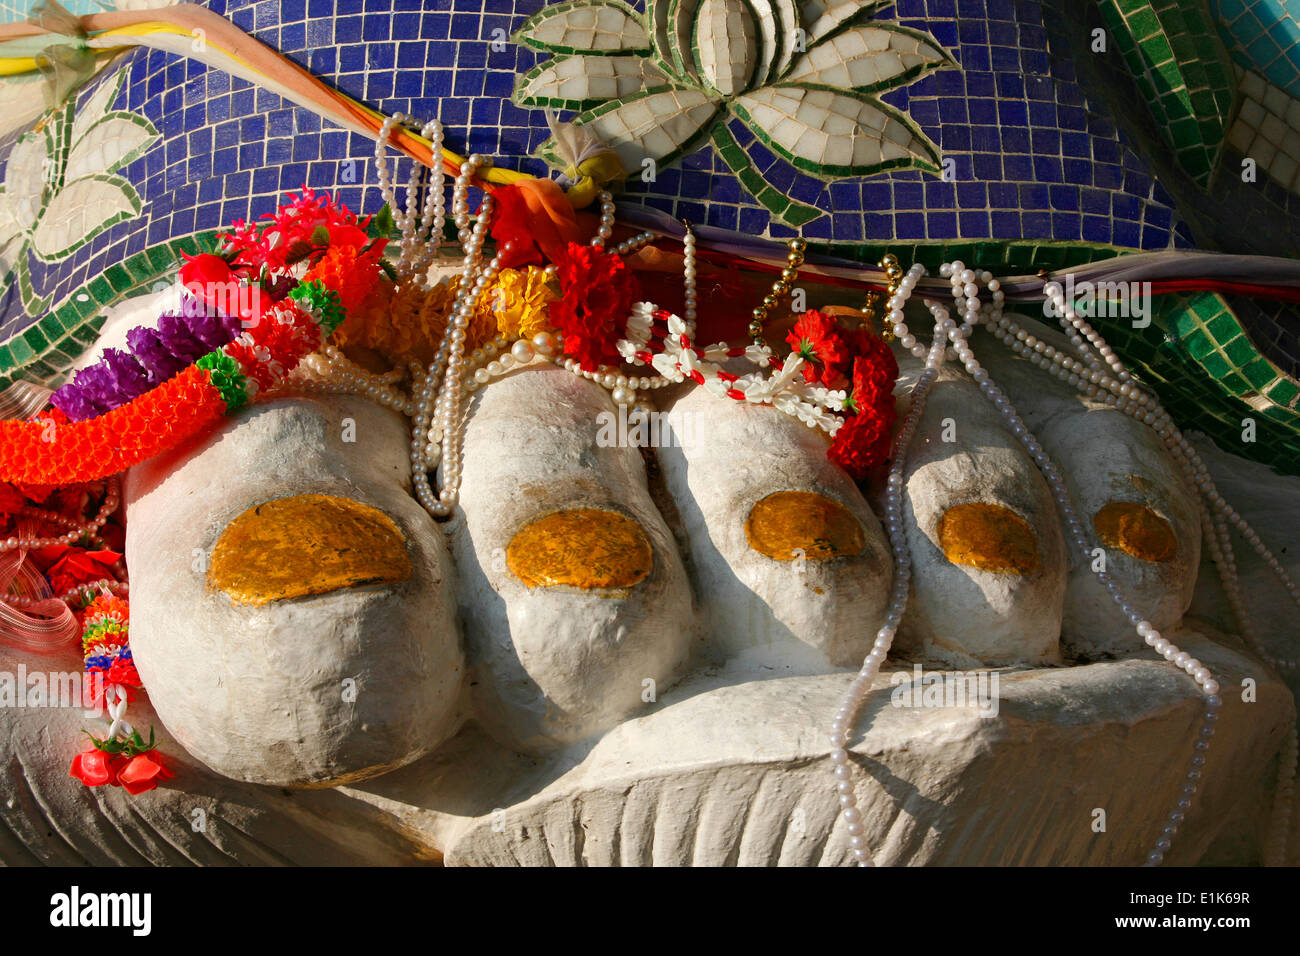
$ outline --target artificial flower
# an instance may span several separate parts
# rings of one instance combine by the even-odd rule
[[[477,311],[489,313],[497,334],[509,341],[532,338],[539,333],[547,330],[549,323],[547,307],[558,296],[542,268],[529,266],[524,269],[503,269],[492,284],[487,287],[478,302]]]
[[[118,785],[119,771],[123,762],[121,758],[110,754],[93,745],[75,756],[71,766],[70,775],[90,787],[109,785]]]
[[[124,763],[117,772],[116,783],[133,796],[156,788],[160,782],[174,776],[173,772],[166,767],[161,756],[157,750],[148,750],[125,759]]]
[[[628,316],[634,303],[641,299],[641,287],[636,277],[619,256],[602,248],[570,242],[558,256],[556,277],[561,291],[560,297],[547,305],[549,321],[564,337],[564,353],[577,361],[584,371],[593,371],[603,364],[619,365],[622,360],[615,343],[625,335]]]
[[[853,336],[856,343],[865,353],[854,360],[851,392],[845,404],[853,414],[845,420],[835,434],[827,456],[842,467],[855,481],[865,479],[880,465],[888,459],[891,446],[891,433],[896,414],[892,390],[898,373],[896,361],[890,348],[876,336],[863,332],[863,337]]]
[[[852,370],[853,355],[835,318],[814,310],[809,310],[801,315],[786,339],[793,351],[805,360],[802,370],[806,382],[822,384],[829,388],[840,389],[847,385],[848,373]]]
[[[495,241],[503,270],[513,270],[522,266],[541,265],[545,260],[535,237],[529,207],[518,185],[505,185],[495,189],[492,194],[495,212],[489,234]]]
[[[27,497],[12,485],[6,482],[0,482],[0,515],[9,516],[16,515],[19,510],[27,506]]]
[[[384,275],[379,264],[383,251],[382,244],[377,242],[364,249],[364,239],[361,246],[350,244],[332,244],[302,278],[304,283],[319,280],[324,287],[336,293],[347,315],[366,312],[379,300],[391,293],[391,283]]]
[[[55,558],[45,573],[55,594],[63,594],[80,587],[106,578],[110,580],[116,578],[111,567],[122,557],[121,553],[107,550],[90,551],[85,548],[56,545],[41,550],[47,555]]]
[[[262,217],[272,221],[259,225],[237,220],[233,223],[233,232],[221,235],[234,255],[236,263],[277,272],[296,262],[313,256],[328,248],[341,246],[362,247],[370,240],[365,229],[370,217],[358,218],[344,205],[336,204],[330,194],[319,194],[304,186],[300,194],[286,193],[290,201]]]
[[[448,316],[454,301],[456,283],[444,278],[427,290],[411,279],[405,279],[393,286],[387,300],[377,297],[361,311],[349,312],[346,319],[333,334],[332,343],[341,348],[357,347],[375,350],[396,365],[415,360],[427,365],[435,356],[446,329]]]
[[[41,484],[68,484],[111,476],[173,447],[185,439],[204,430],[224,416],[226,405],[205,370],[193,365],[138,398],[99,417],[70,423],[59,410],[51,410],[28,422],[0,420],[0,480]]]

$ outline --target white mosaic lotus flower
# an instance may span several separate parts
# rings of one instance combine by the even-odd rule
[[[114,224],[140,216],[141,198],[128,181],[114,172],[141,156],[160,138],[157,129],[145,118],[128,112],[109,109],[124,81],[125,71],[121,71],[101,84],[78,111],[73,100],[51,111],[41,123],[18,139],[9,155],[0,198],[0,296],[17,280],[27,314],[38,315],[49,308],[51,297],[40,298],[34,290],[30,273],[29,252],[48,263],[63,261]]]
[[[802,171],[824,179],[866,175],[903,166],[939,172],[939,149],[907,115],[881,102],[876,95],[956,63],[935,39],[917,30],[867,19],[887,3],[851,0],[648,0],[644,16],[619,0],[575,0],[546,7],[526,20],[513,40],[555,55],[519,78],[514,95],[517,105],[576,110],[575,125],[585,126],[617,152],[628,171],[652,170],[710,140],[747,189],[775,215],[797,225],[822,214],[790,199],[768,183],[726,127],[731,117],[742,121],[763,144]],[[562,165],[548,141],[538,153],[553,165]]]

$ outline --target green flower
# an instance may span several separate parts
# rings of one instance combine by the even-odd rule
[[[798,226],[822,213],[788,198],[768,183],[727,129],[728,119],[739,119],[768,147],[803,172],[825,179],[867,175],[904,166],[939,172],[939,149],[907,115],[881,102],[877,96],[939,68],[957,66],[951,56],[928,34],[867,18],[887,3],[856,0],[650,0],[643,16],[619,0],[574,0],[546,7],[528,19],[514,35],[515,41],[555,55],[519,78],[513,98],[521,106],[577,110],[574,120],[616,151],[631,175],[652,171],[709,140],[755,198],[783,220]],[[538,153],[554,166],[562,166],[549,139]]]

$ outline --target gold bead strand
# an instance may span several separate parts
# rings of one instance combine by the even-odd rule
[[[879,267],[885,271],[887,282],[887,300],[892,300],[898,292],[904,272],[894,254],[886,254],[879,263]],[[889,316],[889,308],[887,305],[881,320],[882,327],[881,336],[884,342],[888,343],[894,341],[895,333],[893,323]],[[871,296],[879,295],[873,292]]]
[[[753,319],[749,326],[749,332],[755,345],[766,345],[763,333],[764,325],[771,310],[777,307],[780,301],[790,290],[793,283],[798,277],[798,269],[805,262],[806,240],[799,238],[790,240],[786,267],[773,285],[772,290],[764,299],[761,305],[753,310]]]

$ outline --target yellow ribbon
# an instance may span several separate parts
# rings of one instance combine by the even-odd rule
[[[566,167],[565,174],[574,184],[565,192],[575,209],[581,209],[591,204],[605,185],[622,180],[627,174],[615,152],[602,150],[580,163],[577,167],[572,166]]]

